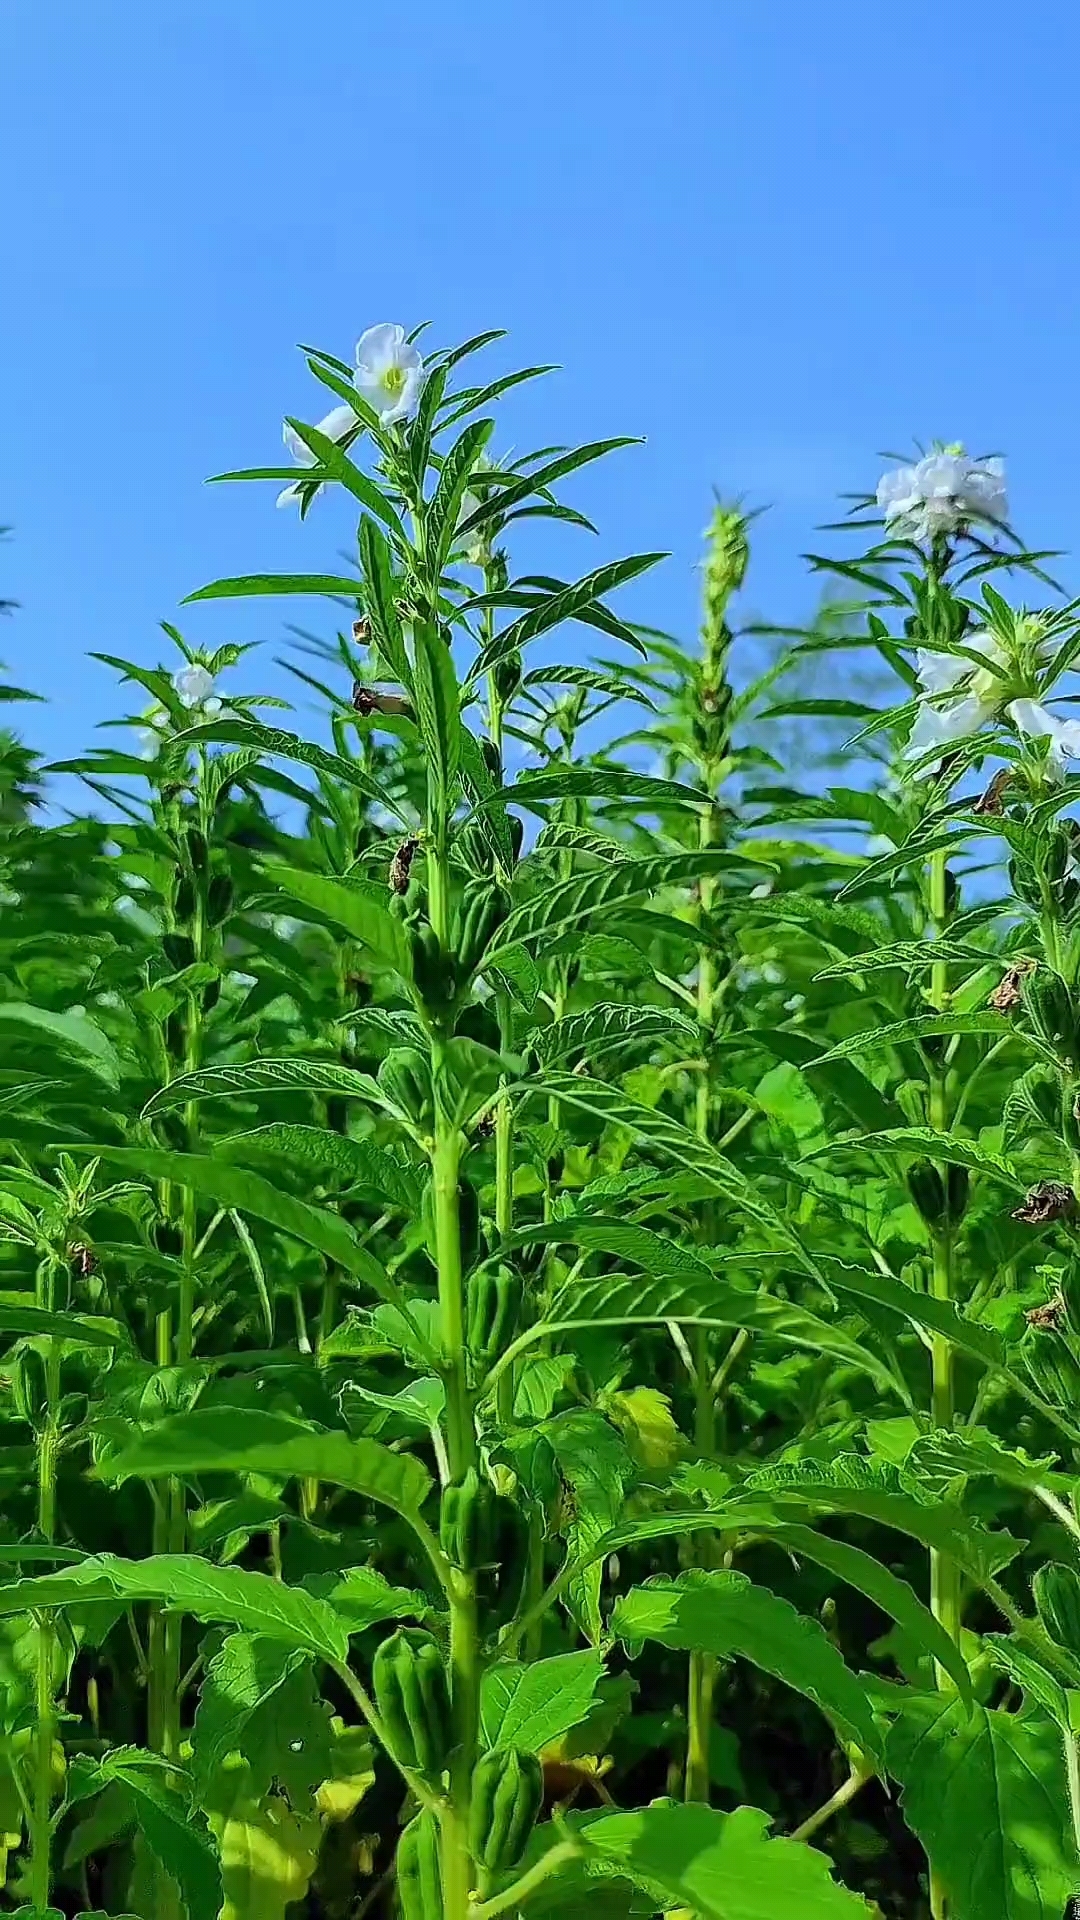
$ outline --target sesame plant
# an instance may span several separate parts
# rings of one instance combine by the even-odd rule
[[[282,702],[242,690],[248,648],[203,649],[172,624],[160,665],[104,656],[125,690],[118,740],[50,770],[84,782],[87,813],[36,817],[38,765],[14,738],[2,749],[1,1132],[0,1901],[24,1920],[547,1920],[575,1914],[789,1920],[1048,1920],[1080,1897],[1080,1529],[1074,1491],[1079,1436],[1080,870],[1072,818],[1080,724],[1065,717],[1080,616],[1009,528],[1002,465],[944,447],[887,476],[843,524],[863,551],[810,560],[844,592],[845,612],[762,661],[758,623],[740,620],[752,516],[718,502],[705,536],[700,644],[638,628],[612,598],[663,555],[607,560],[574,580],[516,571],[521,520],[592,532],[564,488],[624,439],[501,457],[493,411],[537,367],[483,381],[473,370],[490,334],[448,351],[380,325],[347,362],[305,350],[333,411],[284,428],[291,463],[220,476],[273,483],[314,540],[326,488],[356,503],[356,555],[336,572],[246,573],[198,589],[190,600],[317,596],[335,636],[303,634],[286,665],[321,713],[309,739]],[[855,722],[849,785],[821,786],[774,752],[780,723]],[[833,696],[893,677],[898,706]]]

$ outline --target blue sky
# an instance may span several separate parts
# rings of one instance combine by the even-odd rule
[[[1008,455],[1016,524],[1035,544],[1074,546],[1079,516],[1080,154],[1073,132],[1080,18],[1063,0],[1024,12],[990,0],[974,11],[914,0],[902,8],[793,0],[405,0],[372,8],[355,0],[9,1],[0,20],[2,236],[0,515],[16,532],[0,553],[0,589],[24,603],[0,634],[6,664],[50,699],[29,724],[47,753],[75,751],[117,703],[107,670],[85,659],[91,647],[152,662],[162,653],[156,629],[189,590],[222,573],[333,565],[349,533],[344,506],[324,498],[304,527],[273,507],[273,488],[205,488],[208,473],[277,459],[284,411],[314,417],[321,403],[294,345],[307,340],[345,356],[372,321],[431,319],[440,342],[498,325],[510,331],[492,366],[558,361],[562,370],[507,410],[500,443],[519,447],[634,432],[647,439],[567,489],[602,532],[546,554],[561,572],[635,549],[671,548],[673,559],[620,602],[641,619],[693,633],[698,540],[715,486],[772,506],[759,528],[749,599],[754,611],[785,620],[810,611],[817,595],[797,561],[839,490],[875,483],[878,450],[938,436]],[[256,602],[186,609],[181,623],[193,642],[263,641],[246,678],[281,692],[282,606]]]

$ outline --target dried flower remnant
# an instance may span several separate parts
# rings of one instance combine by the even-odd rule
[[[369,717],[375,714],[391,717],[410,717],[412,712],[411,704],[401,695],[381,692],[359,683],[354,683],[351,705],[360,717]]]
[[[1047,1181],[1038,1184],[1030,1190],[1023,1205],[1013,1211],[1012,1217],[1025,1224],[1039,1226],[1073,1218],[1076,1211],[1076,1198],[1071,1188],[1059,1182]]]
[[[1004,810],[1004,796],[1013,779],[1013,768],[1007,767],[997,771],[985,790],[973,804],[972,812],[980,816],[1000,816]]]
[[[1032,970],[1030,962],[1020,965],[1010,967],[997,986],[988,997],[987,1004],[992,1010],[1006,1015],[1012,1013],[1023,1001],[1023,981]]]
[[[1066,1321],[1066,1305],[1060,1289],[1056,1289],[1052,1296],[1045,1302],[1027,1311],[1024,1316],[1028,1325],[1039,1331],[1059,1331]]]
[[[389,870],[389,885],[396,895],[403,896],[407,893],[413,861],[420,844],[418,838],[410,837],[401,843],[395,852]]]

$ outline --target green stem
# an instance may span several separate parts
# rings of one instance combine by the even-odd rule
[[[433,1042],[433,1067],[436,1089],[436,1113],[433,1170],[435,1241],[447,1416],[447,1454],[452,1479],[457,1480],[478,1463],[475,1417],[466,1371],[462,1262],[458,1191],[460,1172],[461,1138],[456,1123],[444,1107],[440,1094],[442,1043]],[[441,1851],[445,1920],[468,1920],[473,1871],[466,1840],[472,1775],[477,1750],[479,1717],[480,1656],[474,1576],[454,1570],[448,1584],[450,1615],[450,1679],[454,1734],[449,1803],[441,1818]]]
[[[32,1904],[44,1911],[50,1905],[51,1877],[51,1818],[53,1751],[57,1728],[53,1690],[53,1670],[56,1641],[54,1619],[51,1610],[36,1615],[37,1637],[35,1672],[35,1726],[30,1879]],[[45,1543],[53,1543],[56,1533],[56,1465],[59,1448],[60,1356],[57,1340],[49,1340],[45,1365],[46,1424],[38,1442],[38,1529]],[[45,1281],[47,1306],[52,1307],[52,1272]]]
[[[496,1920],[496,1916],[518,1910],[537,1889],[579,1854],[579,1850],[571,1841],[565,1841],[548,1850],[538,1862],[516,1882],[492,1899],[472,1908],[470,1920]]]
[[[1070,1729],[1064,1729],[1063,1734],[1065,1746],[1067,1784],[1075,1850],[1080,1860],[1080,1745],[1077,1734]]]

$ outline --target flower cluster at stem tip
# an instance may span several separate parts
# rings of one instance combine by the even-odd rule
[[[938,757],[1004,716],[1029,742],[1045,742],[1043,768],[1053,778],[1062,778],[1067,760],[1080,757],[1080,721],[1061,719],[1042,702],[1037,671],[1046,665],[1046,638],[1037,615],[1021,617],[1009,643],[988,627],[971,628],[962,635],[963,654],[919,648],[915,656],[918,690],[915,720],[904,753],[923,776],[931,771]],[[925,544],[963,534],[974,521],[1006,524],[1009,512],[1002,459],[970,459],[961,445],[955,444],[934,450],[917,463],[883,474],[875,494],[889,534]]]
[[[224,703],[214,692],[215,678],[208,668],[196,662],[176,670],[171,677],[171,685],[181,705],[192,717],[193,722],[206,721],[223,714]],[[170,725],[170,717],[163,707],[155,705],[144,716],[145,723],[137,735],[144,758],[155,758]]]
[[[884,475],[878,484],[876,497],[890,533],[922,542],[953,533],[969,522],[980,519],[1003,524],[1009,515],[1002,459],[973,460],[956,444],[930,454],[913,466],[905,466]]]

